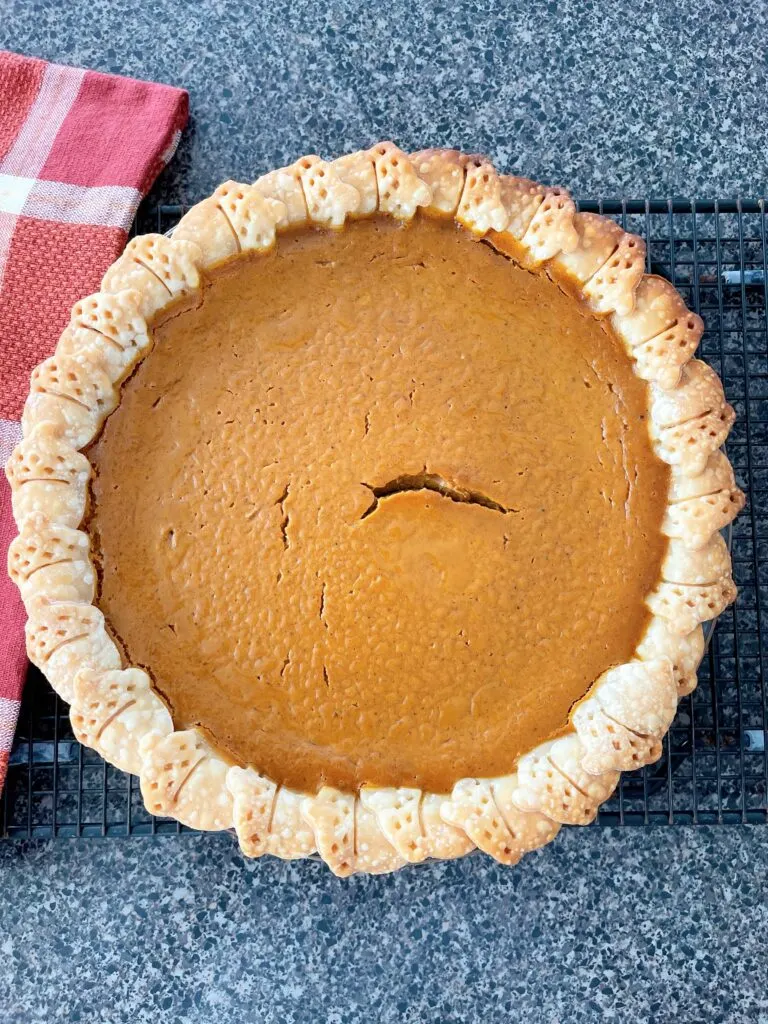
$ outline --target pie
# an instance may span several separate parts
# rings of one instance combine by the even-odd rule
[[[704,326],[667,281],[645,273],[645,244],[609,219],[578,211],[566,191],[499,174],[485,158],[431,149],[410,156],[385,143],[329,162],[312,155],[247,185],[228,181],[185,215],[171,235],[137,236],[107,273],[100,292],[77,303],[54,355],[33,372],[20,443],[7,465],[18,529],[8,562],[28,609],[28,653],[70,706],[75,735],[121,769],[137,774],[148,810],[205,830],[234,828],[245,854],[297,858],[317,853],[337,875],[387,871],[427,858],[454,858],[478,847],[506,865],[552,839],[562,824],[587,824],[616,786],[619,773],[656,761],[680,695],[692,691],[704,646],[702,626],[735,599],[729,553],[720,532],[744,504],[722,446],[735,417],[714,371],[693,356]]]

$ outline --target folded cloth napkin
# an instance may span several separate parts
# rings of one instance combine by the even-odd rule
[[[0,51],[0,466],[4,465],[22,433],[19,422],[32,368],[51,353],[69,317],[70,307],[81,297],[97,290],[104,271],[122,250],[139,202],[174,153],[188,116],[188,93],[176,88],[52,64]],[[10,489],[4,476],[0,474],[0,791],[4,780],[25,677],[24,608],[5,571],[8,546],[16,531],[11,514]]]

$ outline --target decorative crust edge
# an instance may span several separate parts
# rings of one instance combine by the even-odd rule
[[[620,773],[656,761],[680,697],[692,691],[705,646],[701,623],[718,615],[735,597],[729,554],[719,534],[745,504],[722,446],[735,417],[714,371],[693,357],[704,326],[666,279],[644,274],[645,243],[604,217],[578,212],[566,191],[498,173],[486,158],[436,148],[409,156],[387,142],[329,161],[310,155],[247,184],[227,182],[182,217],[171,238],[152,234],[134,238],[104,276],[101,291],[78,302],[53,356],[34,370],[22,421],[23,437],[6,466],[19,535],[9,549],[9,571],[28,609],[27,652],[70,706],[75,735],[117,767],[138,774],[147,809],[200,829],[234,829],[246,856],[304,857],[317,852],[336,875],[388,872],[423,859],[460,857],[477,847],[507,865],[553,839],[562,824],[588,824],[615,787]],[[252,769],[230,766],[199,730],[174,731],[168,710],[143,670],[126,666],[94,601],[95,579],[87,533],[79,529],[86,513],[91,466],[80,450],[92,441],[119,400],[119,386],[152,345],[147,322],[179,299],[199,293],[202,273],[232,256],[269,251],[286,228],[312,224],[340,230],[348,219],[383,213],[408,222],[418,210],[453,219],[480,238],[490,233],[515,240],[527,265],[567,275],[596,316],[607,317],[632,358],[636,374],[650,384],[650,433],[657,455],[671,467],[671,487],[662,531],[671,539],[660,582],[646,600],[653,617],[632,661],[605,671],[572,713],[572,731],[525,754],[513,774],[497,779],[460,779],[447,797],[411,789],[364,787],[356,797],[325,786],[316,796],[287,791]]]

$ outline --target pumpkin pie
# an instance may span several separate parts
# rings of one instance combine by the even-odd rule
[[[135,237],[105,276],[101,291],[77,303],[54,355],[34,371],[23,418],[24,436],[7,466],[19,531],[8,561],[28,610],[28,653],[70,706],[75,735],[121,769],[138,774],[147,809],[201,829],[235,829],[245,854],[295,858],[317,853],[336,874],[390,871],[408,862],[460,856],[477,847],[507,865],[552,839],[562,824],[589,823],[623,772],[656,761],[680,696],[693,689],[704,646],[702,626],[735,598],[729,554],[720,532],[744,504],[722,446],[734,417],[716,373],[693,357],[703,326],[668,281],[646,274],[644,243],[608,219],[579,211],[565,191],[498,174],[487,159],[439,149],[408,155],[386,143],[329,162],[312,155],[247,185],[228,181],[184,216],[172,234]]]

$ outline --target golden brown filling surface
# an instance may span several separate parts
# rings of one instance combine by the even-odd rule
[[[630,659],[648,621],[642,599],[658,579],[665,546],[660,530],[669,472],[652,452],[646,421],[647,395],[617,339],[557,283],[531,272],[449,223],[420,218],[407,227],[374,218],[335,233],[306,231],[283,237],[271,255],[236,260],[212,274],[199,307],[182,311],[155,328],[156,345],[123,388],[122,401],[90,453],[96,469],[89,529],[101,567],[99,604],[131,664],[145,666],[170,705],[177,728],[200,724],[235,761],[253,765],[281,784],[312,792],[325,781],[348,791],[366,782],[448,791],[458,777],[507,774],[524,751],[566,728],[570,708],[606,668]]]

